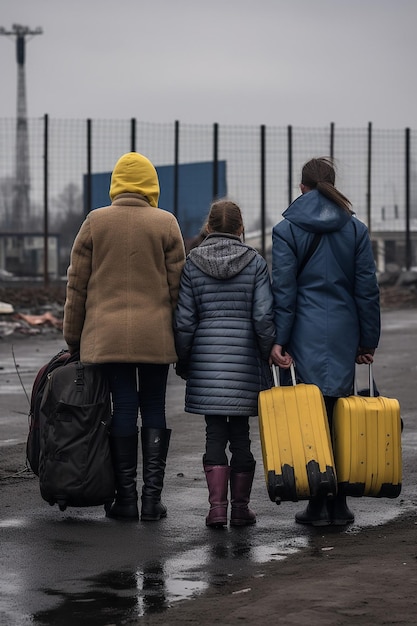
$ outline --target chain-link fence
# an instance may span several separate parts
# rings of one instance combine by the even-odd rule
[[[312,156],[334,156],[337,169],[336,185],[351,201],[358,217],[366,223],[371,233],[379,269],[384,270],[387,263],[393,262],[408,269],[416,263],[417,199],[417,136],[415,131],[373,129],[371,124],[361,129],[336,128],[334,124],[320,128],[193,125],[176,122],[160,124],[139,122],[135,120],[73,120],[51,119],[46,115],[42,119],[26,119],[24,132],[17,119],[0,119],[0,225],[2,233],[0,248],[0,269],[7,270],[10,266],[16,274],[32,272],[39,275],[41,265],[46,276],[65,272],[71,243],[86,212],[92,208],[97,174],[110,174],[117,159],[126,152],[133,150],[145,154],[159,169],[172,165],[172,184],[161,208],[174,212],[181,225],[186,223],[189,206],[182,205],[185,190],[179,191],[186,184],[197,200],[198,192],[182,179],[184,164],[205,164],[212,200],[222,192],[241,206],[247,234],[265,256],[271,244],[271,229],[288,205],[299,193],[301,166]],[[29,244],[20,244],[20,256],[13,250],[25,237],[36,234],[45,238],[36,258],[33,248],[29,260],[22,262],[21,255]],[[51,267],[52,235],[58,240],[57,267]],[[225,188],[220,186],[217,175],[219,163],[225,166]],[[197,217],[201,226],[210,206],[207,201]],[[20,200],[26,192],[29,210],[22,213]],[[26,132],[26,143],[18,137]]]

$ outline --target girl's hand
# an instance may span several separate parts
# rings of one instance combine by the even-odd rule
[[[282,346],[278,344],[274,344],[271,350],[269,361],[270,365],[274,364],[284,369],[288,369],[293,361],[292,357],[287,353],[285,351]]]

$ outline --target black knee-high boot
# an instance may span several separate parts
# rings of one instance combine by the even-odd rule
[[[354,514],[349,508],[346,501],[346,495],[343,494],[339,486],[339,491],[334,499],[328,501],[328,509],[329,515],[333,525],[341,526],[349,524],[354,522]]]
[[[138,433],[124,437],[110,436],[110,444],[111,452],[115,474],[116,490],[116,497],[115,501],[107,512],[107,516],[115,519],[137,521],[139,518],[137,501],[138,497],[136,485],[138,453]]]
[[[141,521],[156,521],[167,516],[167,510],[161,501],[161,494],[163,487],[167,455],[169,446],[171,429],[141,428],[141,435],[143,462],[143,479],[141,517]]]
[[[308,505],[304,511],[295,514],[295,521],[302,524],[306,524],[314,526],[326,526],[330,524],[331,520],[328,512],[327,503],[327,498],[322,496],[317,496],[309,499]]]

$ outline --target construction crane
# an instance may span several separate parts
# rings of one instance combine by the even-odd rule
[[[16,38],[16,56],[18,73],[17,78],[17,109],[16,132],[15,165],[15,178],[13,204],[13,210],[10,220],[9,228],[13,231],[24,230],[30,216],[30,195],[29,146],[27,117],[25,71],[25,55],[26,39],[43,33],[42,29],[38,27],[32,30],[28,27],[17,24],[13,24],[11,31],[0,26],[0,35]]]

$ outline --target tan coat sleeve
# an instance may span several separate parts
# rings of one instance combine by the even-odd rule
[[[92,269],[92,243],[89,218],[87,218],[82,225],[73,245],[71,253],[70,264],[67,274],[67,279],[66,300],[64,308],[63,333],[65,340],[69,347],[79,346],[85,317],[85,309],[87,294],[87,288]]]
[[[173,218],[170,232],[169,243],[166,253],[166,261],[167,277],[170,293],[172,309],[174,312],[178,299],[179,285],[182,271],[185,261],[185,249],[182,235],[177,220]]]

